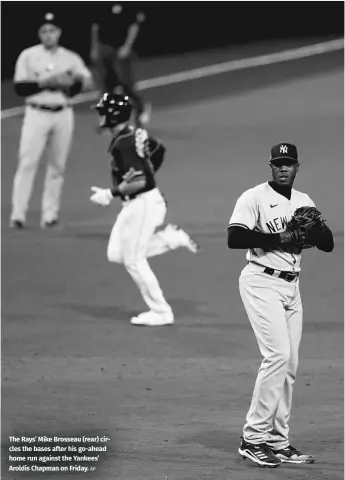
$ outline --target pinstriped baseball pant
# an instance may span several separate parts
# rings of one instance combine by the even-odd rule
[[[293,387],[295,380],[298,364],[298,353],[302,332],[302,322],[303,312],[299,288],[299,279],[290,282],[264,274],[262,268],[249,263],[243,270],[240,276],[239,283],[241,297],[256,338],[263,360],[259,369],[251,402],[243,432],[243,436],[246,441],[255,444],[265,442],[275,449],[285,448],[289,443],[289,428],[288,424],[291,411]]]

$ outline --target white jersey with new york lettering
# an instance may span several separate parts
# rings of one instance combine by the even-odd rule
[[[308,195],[293,189],[291,191],[291,200],[276,192],[270,185],[266,182],[244,192],[237,201],[232,215],[229,222],[229,226],[238,226],[252,230],[268,234],[280,233],[286,230],[286,225],[293,215],[294,211],[298,208],[304,206],[316,206]],[[263,266],[279,270],[300,272],[301,250],[295,247],[285,247],[270,251],[266,251],[260,248],[253,248],[249,249],[246,256],[247,260]]]
[[[90,81],[91,77],[91,72],[89,71],[81,57],[77,54],[69,50],[59,46],[56,51],[52,52],[46,50],[42,44],[33,46],[22,51],[17,60],[15,68],[14,83],[25,82],[38,82],[48,78],[54,75],[70,72],[75,75],[81,76],[85,81]],[[70,100],[62,91],[54,91],[44,90],[36,94],[27,97],[26,101],[44,105],[65,105]]]

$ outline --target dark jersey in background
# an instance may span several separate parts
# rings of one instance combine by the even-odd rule
[[[100,25],[99,36],[101,42],[114,48],[120,48],[125,42],[127,37],[127,33],[130,26],[137,21],[137,15],[141,12],[146,16],[144,10],[135,2],[120,2],[116,3],[108,2],[99,2],[103,4],[102,10],[98,15],[97,22]],[[134,49],[140,33],[140,32],[133,46]]]
[[[141,193],[155,188],[156,184],[154,176],[154,171],[147,155],[143,158],[138,155],[136,145],[135,130],[130,127],[126,127],[110,142],[109,151],[112,157],[111,164],[111,173],[113,185],[114,188],[122,182],[127,174],[132,171],[137,172],[142,172],[146,179],[146,186],[136,194]]]

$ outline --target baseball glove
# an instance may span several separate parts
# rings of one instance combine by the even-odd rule
[[[62,91],[67,97],[72,97],[81,91],[83,83],[83,77],[77,74],[73,74],[70,70],[53,76],[48,78],[45,83],[46,88],[55,91]]]
[[[45,79],[40,82],[41,87],[53,91],[62,91],[66,93],[71,89],[75,82],[73,76],[66,72],[51,76]]]
[[[326,227],[320,211],[315,208],[317,207],[304,206],[296,209],[291,219],[287,224],[286,230],[291,236],[291,243],[301,249],[311,248],[315,246],[322,230]]]
[[[67,88],[73,85],[75,81],[72,74],[68,73],[69,72],[65,72],[60,74],[59,74],[54,77],[53,81],[57,86],[62,87],[67,87]]]

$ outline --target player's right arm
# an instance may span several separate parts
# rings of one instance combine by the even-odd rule
[[[229,222],[228,231],[228,247],[231,249],[240,249],[259,248],[272,250],[281,247],[283,240],[282,238],[283,234],[268,234],[260,232],[254,230],[258,222],[259,212],[257,202],[252,190],[248,190],[242,194],[237,201],[232,215]]]
[[[112,147],[110,151],[113,158],[112,163],[112,168],[113,188],[102,188],[95,186],[90,188],[94,192],[90,199],[94,203],[104,206],[108,206],[116,196],[124,199],[144,189],[147,183],[147,178],[143,170],[137,165],[131,164],[129,161],[127,165],[120,151],[116,148]],[[116,174],[115,166],[120,163],[124,172],[120,174]]]
[[[28,51],[24,50],[19,56],[16,62],[15,68],[14,79],[14,89],[16,93],[20,96],[24,97],[38,93],[42,90],[37,81],[33,77],[30,72],[28,61]]]
[[[117,186],[111,190],[114,197],[119,196],[124,197],[132,195],[143,189],[146,185],[146,177],[143,171],[131,167],[126,173],[123,177],[122,182]]]
[[[95,186],[91,187],[91,190],[94,192],[90,199],[92,202],[97,203],[103,206],[106,206],[110,204],[114,197],[119,197],[124,199],[128,196],[130,196],[143,189],[146,185],[146,178],[141,175],[137,175],[132,178],[128,178],[123,180],[120,184],[112,188],[108,188],[106,189]]]
[[[17,94],[22,97],[25,97],[33,95],[47,89],[52,89],[53,85],[51,79],[45,79],[37,82],[37,80],[31,71],[29,65],[29,50],[24,50],[19,56],[16,63],[15,67],[14,80],[14,89]]]

